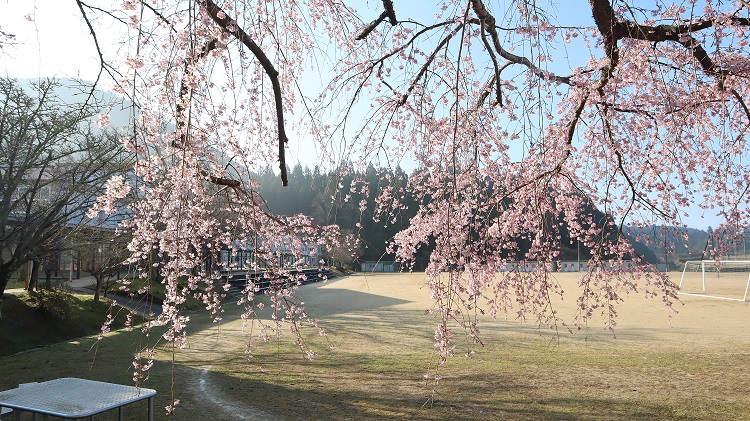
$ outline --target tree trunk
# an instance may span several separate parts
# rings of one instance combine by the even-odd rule
[[[95,276],[96,282],[94,297],[94,302],[99,302],[100,300],[100,292],[102,288],[103,281],[104,275],[103,271],[99,270],[92,273]]]
[[[40,267],[39,261],[35,260],[33,260],[32,264],[32,268],[29,279],[28,288],[27,288],[29,292],[36,290],[38,285],[38,279],[39,265]]]
[[[45,288],[49,290],[53,289],[52,288],[52,279],[51,281],[52,275],[52,270],[47,269],[46,265],[44,268],[45,276]]]
[[[10,265],[4,262],[0,261],[0,321],[3,317],[2,309],[2,305],[4,293],[11,276],[15,270],[14,268],[12,271]]]
[[[11,268],[11,266],[4,262],[0,261],[0,298],[3,295],[8,283],[9,283],[11,275],[12,275],[16,268]]]

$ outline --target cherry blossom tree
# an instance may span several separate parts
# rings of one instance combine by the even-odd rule
[[[169,327],[163,338],[183,345],[186,317],[178,311],[186,295],[197,294],[218,318],[222,295],[217,272],[204,269],[220,248],[238,249],[261,239],[257,255],[271,263],[275,245],[291,240],[300,251],[304,243],[334,241],[335,227],[320,227],[304,216],[280,217],[269,213],[249,172],[277,163],[281,183],[286,184],[286,153],[290,142],[315,142],[322,164],[334,166],[342,161],[389,166],[410,163],[415,169],[406,187],[384,187],[376,197],[380,220],[387,221],[403,210],[405,190],[416,198],[417,213],[390,246],[407,267],[421,247],[435,244],[426,273],[440,321],[434,336],[442,359],[455,354],[457,333],[480,343],[479,317],[513,311],[543,323],[576,329],[597,311],[614,316],[624,294],[638,289],[670,306],[677,297],[674,283],[641,261],[623,235],[610,235],[613,227],[659,223],[679,231],[687,208],[720,214],[727,232],[748,225],[748,126],[750,6],[746,1],[697,0],[674,3],[659,1],[442,1],[431,11],[423,2],[319,0],[230,1],[126,0],[121,10],[104,12],[81,1],[76,1],[99,46],[96,20],[111,17],[127,25],[118,58],[100,52],[102,70],[116,78],[118,92],[129,97],[139,109],[132,136],[122,140],[138,157],[135,183],[113,183],[99,204],[102,210],[132,187],[141,195],[126,226],[133,231],[131,262],[142,263],[143,277],[155,266],[169,293],[159,321]],[[562,228],[593,252],[587,271],[581,275],[576,295],[580,313],[575,320],[559,320],[549,297],[564,293],[554,278]],[[293,299],[294,289],[282,281],[272,291],[275,324],[263,323],[265,336],[287,321],[297,330],[306,313]],[[246,317],[254,317],[253,284],[245,292]],[[320,95],[311,96],[311,79],[327,78]],[[308,131],[293,139],[289,133],[294,118]],[[290,274],[276,268],[270,276],[280,279]],[[607,217],[595,218],[592,206]]]

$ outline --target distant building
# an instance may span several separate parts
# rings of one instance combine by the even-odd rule
[[[558,267],[561,272],[583,272],[588,271],[588,261],[579,262],[577,261],[562,261],[558,263]]]
[[[274,263],[280,267],[289,268],[296,267],[300,264],[304,267],[315,267],[319,266],[322,255],[322,247],[318,244],[303,244],[297,247],[293,247],[290,241],[282,241],[281,247],[271,245],[271,250],[278,260]],[[255,252],[255,248],[253,244],[247,244],[237,247],[234,251],[227,249],[221,250],[218,265],[222,270],[240,271],[253,270],[253,269],[262,270],[268,265],[263,263],[260,259],[256,259]],[[260,250],[264,241],[258,238],[258,246]]]
[[[111,238],[115,237],[118,224],[126,215],[119,209],[120,213],[113,215],[100,214],[93,218],[86,216],[86,212],[93,204],[98,193],[91,193],[99,182],[98,177],[105,175],[94,172],[82,179],[71,179],[70,175],[74,173],[75,164],[58,164],[51,162],[42,168],[33,167],[16,169],[17,173],[8,173],[10,166],[0,166],[0,177],[21,177],[16,186],[11,186],[12,192],[10,199],[1,210],[6,218],[5,233],[27,232],[26,238],[9,235],[0,244],[0,259],[6,262],[12,259],[17,252],[29,246],[28,238],[40,238],[44,248],[33,244],[33,259],[23,262],[14,276],[23,277],[29,282],[34,260],[39,264],[39,270],[54,278],[80,278],[81,271],[90,272],[101,266],[103,255],[109,252]],[[30,256],[22,251],[20,256]]]

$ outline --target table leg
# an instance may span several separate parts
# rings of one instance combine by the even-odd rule
[[[153,396],[148,398],[148,419],[149,421],[153,421],[154,419],[154,413]]]
[[[123,406],[119,406],[121,407],[118,407],[118,419],[119,421],[123,421]]]
[[[14,417],[16,421],[22,421],[22,411],[18,409],[13,409]]]

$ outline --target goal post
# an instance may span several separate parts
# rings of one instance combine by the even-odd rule
[[[739,301],[747,301],[750,284],[750,261],[728,260],[703,260],[699,261],[686,261],[679,286],[679,295],[697,295],[710,298]]]

